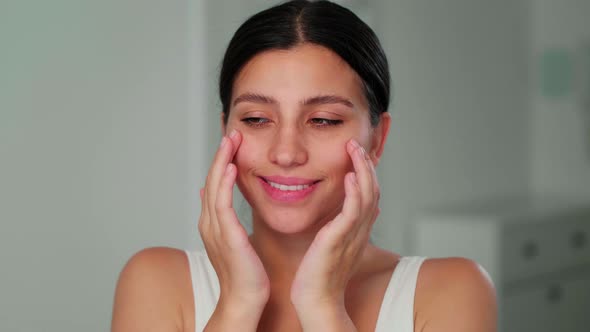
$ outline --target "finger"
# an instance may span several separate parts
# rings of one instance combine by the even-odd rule
[[[237,219],[233,205],[233,186],[235,182],[237,171],[235,165],[231,163],[226,166],[226,171],[219,188],[216,203],[216,212],[218,219],[218,225],[222,233],[227,230],[227,228],[235,227]]]
[[[373,195],[372,205],[371,210],[369,213],[370,217],[368,219],[371,221],[368,223],[364,223],[361,227],[369,229],[369,232],[372,225],[375,221],[380,211],[379,207],[380,193],[380,188],[375,168],[373,163],[371,159],[368,159],[367,162],[368,166],[371,176]]]
[[[225,155],[229,154],[227,145],[231,144],[225,135],[222,139],[209,170],[207,175],[206,184],[204,190],[205,203],[208,214],[207,222],[208,228],[212,230],[214,234],[219,234],[219,227],[217,224],[217,217],[215,209],[216,194],[220,176],[219,171],[220,167],[224,171],[227,164]]]
[[[373,192],[375,207],[377,207],[381,196],[380,187],[377,174],[376,169],[372,160],[368,159],[367,161],[371,175],[372,179],[373,188]]]
[[[230,155],[233,149],[232,145],[232,141],[227,137],[223,136],[217,151],[208,172],[205,189],[208,199],[214,199],[216,195],[219,182],[221,178],[230,159]]]
[[[234,129],[231,134],[223,137],[208,173],[206,186],[206,190],[209,195],[212,195],[211,199],[215,199],[218,185],[228,164],[234,157],[241,142],[241,136],[239,132]]]
[[[216,204],[216,210],[218,219],[216,224],[219,228],[222,237],[227,245],[232,249],[242,249],[250,246],[247,233],[245,229],[240,223],[237,215],[233,206],[233,188],[237,174],[237,169],[235,165],[231,163],[229,163],[219,188]]]
[[[345,196],[342,211],[335,219],[333,223],[334,232],[340,239],[344,234],[349,234],[355,231],[354,227],[355,223],[360,217],[361,195],[356,175],[352,172],[346,174],[344,181],[345,183]]]
[[[198,222],[198,228],[202,236],[202,232],[209,226],[209,219],[207,206],[205,197],[205,192],[204,188],[201,188],[199,192],[200,192],[201,211],[201,215]]]
[[[362,230],[362,232],[365,232],[368,238],[369,237],[370,237],[371,230],[374,224],[378,218],[380,214],[381,209],[377,207],[374,214],[371,219],[370,223],[367,224],[366,229]]]
[[[232,142],[232,146],[233,148],[232,153],[230,158],[233,162],[233,159],[238,150],[242,140],[242,136],[240,132],[236,130],[232,130],[228,137]]]
[[[205,188],[201,188],[200,191],[201,209],[201,215],[207,218],[200,218],[204,221],[208,220],[208,208],[206,202],[205,192]]]
[[[361,240],[361,245],[367,244],[365,243],[370,240],[371,236],[371,231],[374,225],[380,214],[380,208],[377,208],[375,213],[372,217],[369,223],[366,223],[366,226],[362,226],[364,227],[357,233],[362,234],[362,236],[359,236],[360,242]]]
[[[347,176],[347,182],[345,186],[346,197],[345,198],[342,213],[343,211],[343,215],[350,219],[354,219],[360,217],[360,210],[362,199],[360,188],[358,181],[358,176],[354,173],[348,173]]]
[[[351,147],[349,150],[355,171],[358,184],[360,189],[361,199],[361,215],[366,215],[373,206],[373,182],[366,158],[368,157],[365,151],[356,141],[352,140]]]
[[[207,174],[207,179],[205,185],[205,195],[210,222],[216,222],[217,217],[215,213],[215,201],[217,197],[217,191],[222,177],[226,167],[232,157],[234,149],[232,146],[232,141],[228,136],[223,136],[220,143],[208,173]]]

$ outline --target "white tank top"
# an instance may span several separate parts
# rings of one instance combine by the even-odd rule
[[[411,256],[401,258],[394,271],[386,289],[379,313],[375,332],[414,332],[414,297],[419,269],[426,257]],[[195,306],[195,331],[200,332],[204,329],[216,306],[220,293],[219,284],[216,273],[205,251],[191,251],[185,250],[189,262]]]

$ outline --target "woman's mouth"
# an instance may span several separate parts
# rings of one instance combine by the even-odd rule
[[[299,185],[289,186],[267,181],[272,187],[278,189],[282,191],[296,191],[304,189],[309,187],[311,185]]]
[[[292,203],[301,201],[308,197],[315,189],[320,180],[309,180],[297,178],[271,177],[258,177],[259,181],[267,194],[268,194],[270,198],[276,201]]]

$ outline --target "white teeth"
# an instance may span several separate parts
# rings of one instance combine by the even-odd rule
[[[282,191],[295,191],[302,190],[309,187],[311,185],[297,185],[289,186],[276,183],[270,181],[266,181],[274,188],[276,188]]]

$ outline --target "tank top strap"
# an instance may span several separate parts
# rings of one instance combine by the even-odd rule
[[[412,256],[401,257],[394,271],[385,292],[380,309],[375,332],[413,332],[414,297],[419,269],[426,257]],[[185,250],[188,260],[192,282],[195,311],[195,331],[202,331],[212,315],[219,299],[220,292],[219,281],[205,250],[195,251]]]
[[[184,250],[188,259],[193,289],[193,295],[195,311],[195,331],[203,331],[206,325],[213,313],[219,299],[220,291],[219,282],[215,271],[207,255],[205,250],[193,251]]]
[[[393,273],[385,292],[379,313],[375,331],[378,332],[387,332],[391,331],[402,332],[414,332],[414,299],[419,269],[422,264],[426,259],[426,257],[418,256],[405,256],[400,259]]]

